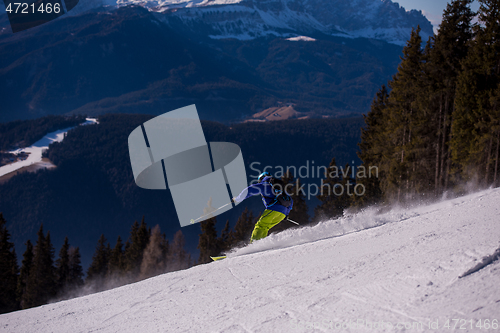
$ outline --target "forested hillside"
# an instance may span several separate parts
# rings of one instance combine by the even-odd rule
[[[118,8],[104,7],[74,16],[65,16],[46,24],[13,35],[3,23],[7,24],[6,15],[0,15],[0,80],[5,83],[1,92],[0,122],[36,118],[49,114],[66,114],[70,112],[92,116],[108,113],[158,114],[194,103],[198,106],[202,119],[226,122],[239,120],[281,102],[295,103],[301,112],[314,116],[321,114],[335,117],[353,114],[359,115],[369,108],[370,101],[378,86],[387,80],[396,68],[401,47],[381,40],[359,38],[353,39],[330,36],[313,31],[314,42],[291,41],[273,34],[253,40],[212,39],[206,25],[200,25],[192,30],[189,24],[192,20],[184,22],[174,15],[154,13],[138,6],[123,6],[121,2]]]
[[[372,103],[371,111],[365,118],[367,127],[363,130],[360,157],[366,165],[377,165],[380,169],[380,182],[371,182],[372,188],[378,188],[384,199],[401,201],[439,195],[446,191],[464,193],[467,186],[498,186],[499,176],[500,124],[500,22],[500,2],[491,0],[480,0],[480,8],[477,15],[470,10],[471,0],[455,0],[447,6],[437,35],[428,41],[423,49],[419,29],[415,29],[403,52],[402,61],[388,88],[383,85]],[[473,23],[476,16],[478,23]]]
[[[24,147],[29,146],[39,140],[46,134],[57,130],[75,126],[81,123],[86,119],[82,116],[49,116],[32,120],[16,121],[5,123],[0,123],[0,150],[8,150],[15,147]]]
[[[34,240],[41,223],[51,232],[55,247],[59,247],[66,236],[81,249],[83,267],[89,266],[96,240],[102,234],[113,243],[118,235],[128,235],[130,224],[144,217],[150,227],[158,224],[170,240],[180,228],[169,191],[154,191],[141,189],[135,185],[131,170],[127,144],[128,135],[135,128],[152,117],[143,115],[106,115],[99,118],[99,125],[78,127],[70,131],[62,142],[51,145],[47,155],[58,167],[53,170],[43,170],[36,173],[23,173],[0,185],[0,210],[4,215],[16,247],[21,252],[27,239]],[[357,161],[355,153],[362,123],[362,118],[330,120],[313,119],[302,121],[296,120],[268,123],[248,123],[229,126],[211,122],[201,122],[207,141],[220,141],[233,142],[241,146],[248,174],[250,180],[257,175],[249,166],[253,161],[261,169],[267,166],[301,166],[314,161],[316,165],[327,165],[334,156],[343,163]],[[181,229],[185,235],[187,251],[195,254],[200,228],[198,224]],[[219,217],[219,231],[228,218],[233,227],[245,207],[239,207]],[[261,210],[261,203],[257,199],[246,203],[250,209]]]
[[[170,243],[157,224],[153,229],[147,226],[143,218],[140,224],[136,221],[132,224],[129,235],[125,243],[119,235],[113,248],[103,234],[99,237],[91,263],[85,274],[81,262],[80,248],[71,245],[66,236],[57,256],[52,240],[50,230],[45,233],[43,225],[38,229],[36,242],[26,241],[21,264],[18,263],[18,258],[2,213],[0,214],[0,278],[2,285],[0,293],[0,313],[24,309],[107,289],[134,282],[159,274],[189,268],[193,262],[190,255],[185,249],[185,240],[181,230],[176,233]]]

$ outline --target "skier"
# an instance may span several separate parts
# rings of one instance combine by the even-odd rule
[[[292,209],[293,205],[293,200],[285,192],[284,186],[283,182],[272,177],[269,172],[263,172],[258,179],[258,183],[251,185],[241,192],[239,196],[232,199],[237,203],[241,202],[251,196],[260,195],[266,208],[257,222],[251,236],[250,243],[255,240],[264,238],[268,235],[268,231],[287,217]]]

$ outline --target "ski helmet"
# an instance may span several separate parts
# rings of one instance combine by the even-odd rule
[[[272,175],[268,172],[264,172],[258,177],[258,181],[259,183],[263,181],[262,180],[266,177],[270,177]]]

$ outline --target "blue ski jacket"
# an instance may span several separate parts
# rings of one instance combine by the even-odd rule
[[[276,200],[276,196],[273,192],[272,185],[267,181],[272,177],[265,177],[261,183],[251,185],[241,192],[234,200],[239,203],[248,198],[252,196],[258,195],[262,195],[262,200],[266,208],[267,209],[283,213],[284,215],[288,216],[293,207],[293,199],[291,205],[287,208],[282,205]]]

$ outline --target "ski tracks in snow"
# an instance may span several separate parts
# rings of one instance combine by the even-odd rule
[[[308,227],[293,229],[266,238],[234,252],[226,259],[186,270],[166,274],[104,292],[22,311],[0,315],[2,332],[96,332],[253,332],[372,332],[376,329],[353,328],[337,329],[330,326],[360,320],[365,322],[420,323],[439,322],[440,330],[430,330],[422,326],[407,331],[443,332],[446,319],[483,320],[500,319],[500,260],[494,261],[487,266],[463,278],[458,277],[475,266],[499,247],[500,189],[495,189],[431,205],[391,211],[381,215],[369,210],[362,213]],[[405,330],[384,328],[376,332],[392,332]],[[465,329],[460,332],[475,332],[479,330]]]

